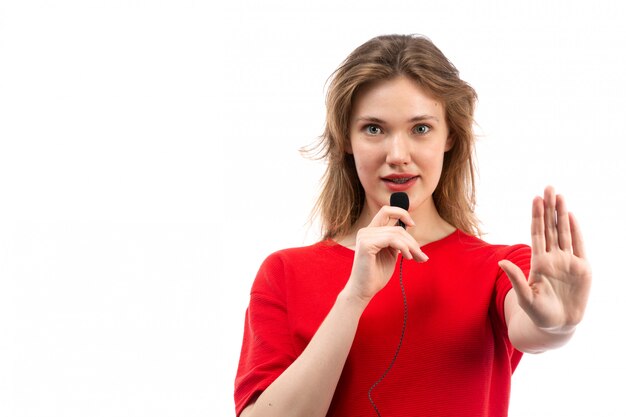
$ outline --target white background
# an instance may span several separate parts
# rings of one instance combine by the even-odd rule
[[[199,1],[0,1],[0,416],[234,416],[232,394],[249,288],[261,261],[274,250],[315,242],[318,228],[307,224],[323,165],[300,157],[297,149],[314,141],[323,130],[325,80],[350,51],[373,36],[388,33],[420,33],[432,38],[478,92],[478,209],[487,241],[494,243],[529,243],[531,199],[551,183],[563,194],[582,225],[595,278],[587,315],[569,346],[538,356],[525,356],[514,377],[510,416],[625,416],[624,295],[624,156],[626,17],[620,2],[524,1],[405,2],[343,1],[233,1],[221,6]]]

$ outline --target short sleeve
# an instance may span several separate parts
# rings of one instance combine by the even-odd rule
[[[508,330],[505,317],[505,302],[506,296],[512,288],[511,282],[504,271],[498,265],[493,297],[493,318],[496,329],[502,335],[506,342],[513,370],[521,358],[522,354],[513,347],[508,339]],[[499,252],[496,262],[505,259],[510,261],[518,266],[523,272],[527,279],[530,271],[531,251],[529,245],[516,245],[505,247],[504,252]]]
[[[257,396],[271,384],[295,359],[293,351],[287,314],[284,283],[284,268],[281,258],[275,254],[267,258],[260,267],[252,287],[249,304],[245,316],[243,341],[235,383],[234,397],[237,415]]]

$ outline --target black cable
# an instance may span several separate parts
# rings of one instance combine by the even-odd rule
[[[378,417],[382,417],[375,403],[372,398],[371,394],[373,390],[378,384],[382,382],[393,366],[399,354],[400,350],[403,340],[407,323],[408,313],[408,306],[405,289],[403,283],[402,276],[402,272],[403,258],[401,255],[399,270],[399,281],[403,299],[404,309],[404,313],[402,329],[399,342],[394,355],[389,365],[378,380],[372,385],[368,391],[368,398]]]

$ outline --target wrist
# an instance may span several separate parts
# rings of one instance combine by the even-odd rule
[[[348,285],[337,295],[337,303],[342,304],[361,312],[366,308],[369,303],[371,299],[370,297],[365,297],[352,290]]]

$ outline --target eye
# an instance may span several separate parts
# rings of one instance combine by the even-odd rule
[[[429,132],[431,128],[430,126],[423,124],[421,124],[414,127],[414,132],[421,135],[425,134]]]
[[[377,135],[382,133],[382,129],[378,126],[373,124],[369,124],[364,127],[365,132],[370,135]]]

